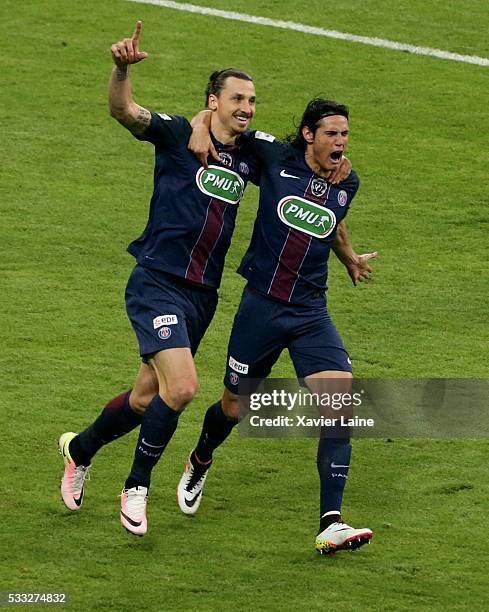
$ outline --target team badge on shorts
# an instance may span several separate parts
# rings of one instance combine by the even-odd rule
[[[338,202],[340,205],[341,206],[345,206],[347,203],[348,198],[347,193],[346,191],[342,190],[338,192]]]
[[[224,152],[220,152],[219,154],[219,158],[221,162],[224,166],[231,167],[232,165],[233,160],[232,156],[228,153]]]
[[[230,383],[233,385],[237,385],[239,381],[239,376],[234,372],[230,372],[229,377]]]
[[[159,329],[158,334],[159,338],[163,340],[164,340],[168,339],[171,335],[171,329],[168,327],[163,327]]]

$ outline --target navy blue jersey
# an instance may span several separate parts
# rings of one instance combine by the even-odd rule
[[[143,134],[135,136],[140,140],[151,142],[155,147],[154,189],[150,205],[148,222],[142,235],[128,246],[128,250],[142,266],[173,274],[193,282],[212,287],[219,287],[226,254],[229,248],[237,214],[237,209],[248,179],[258,183],[258,165],[246,144],[224,145],[213,141],[221,158],[221,163],[212,162],[208,169],[204,169],[193,154],[186,148],[192,130],[188,120],[183,117],[152,113],[151,122]]]
[[[251,243],[237,271],[248,280],[249,286],[275,298],[292,303],[304,303],[322,299],[327,287],[327,262],[339,222],[346,216],[349,206],[359,187],[359,179],[353,170],[347,179],[337,185],[333,185],[313,172],[304,160],[304,152],[277,140],[273,136],[257,131],[245,135],[261,165],[260,200]]]

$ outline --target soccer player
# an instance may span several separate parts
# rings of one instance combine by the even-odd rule
[[[247,280],[230,338],[222,399],[207,410],[199,440],[189,459],[177,491],[180,509],[187,514],[194,514],[200,505],[204,485],[215,449],[222,444],[242,416],[239,404],[238,383],[247,379],[259,380],[267,377],[283,349],[288,349],[298,378],[303,379],[312,393],[332,389],[346,393],[351,389],[352,372],[351,361],[327,309],[325,294],[327,283],[327,262],[331,248],[345,265],[354,283],[368,277],[372,270],[368,261],[378,253],[358,255],[352,249],[344,220],[360,183],[355,171],[337,185],[331,184],[330,176],[340,163],[349,139],[349,114],[346,106],[324,99],[314,99],[308,104],[295,137],[287,143],[277,141],[273,136],[257,131],[245,135],[262,167],[259,206],[251,242],[238,270]],[[370,529],[354,529],[342,521],[341,505],[350,462],[351,446],[348,433],[334,432],[334,436],[322,436],[319,442],[317,463],[320,479],[320,523],[316,541],[317,550],[325,552],[358,547],[368,542],[373,535]]]
[[[151,473],[176,429],[180,414],[196,394],[198,381],[193,357],[215,311],[225,256],[230,244],[239,203],[248,179],[258,183],[258,162],[240,140],[255,112],[255,90],[252,78],[240,70],[228,69],[212,74],[206,89],[206,104],[212,109],[211,130],[219,161],[204,169],[186,146],[192,130],[188,121],[183,117],[151,112],[133,101],[128,67],[147,58],[148,54],[139,49],[141,22],[137,22],[133,37],[123,39],[110,47],[114,64],[109,83],[109,106],[111,115],[139,140],[151,142],[155,148],[154,188],[146,228],[140,237],[129,245],[128,250],[138,261],[128,281],[125,297],[127,313],[137,336],[142,363],[132,389],[112,399],[93,423],[78,435],[70,431],[60,436],[59,447],[66,466],[60,487],[64,503],[70,510],[79,510],[83,500],[84,485],[93,457],[101,447],[141,425],[133,462],[121,496],[121,523],[128,531],[142,536],[147,530],[146,505]]]

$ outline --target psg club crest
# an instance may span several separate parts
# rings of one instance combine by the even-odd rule
[[[327,185],[326,181],[323,180],[318,178],[314,178],[311,184],[311,190],[312,194],[316,197],[321,197],[325,194],[327,189]]]
[[[237,385],[239,381],[239,376],[234,372],[230,372],[229,377],[229,379],[232,385]]]
[[[224,152],[220,152],[219,154],[219,158],[222,164],[227,167],[231,167],[232,166],[233,160],[232,156],[228,153]]]
[[[248,175],[249,173],[249,169],[248,165],[244,162],[240,162],[239,166],[239,170],[241,174]]]
[[[163,340],[164,340],[168,339],[171,335],[171,329],[168,327],[163,327],[159,329],[158,334],[159,338]]]
[[[338,192],[338,202],[340,205],[341,206],[345,206],[348,200],[346,191],[342,190]]]

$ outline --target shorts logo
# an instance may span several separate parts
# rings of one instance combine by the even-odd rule
[[[348,199],[347,192],[343,190],[340,190],[338,194],[338,202],[340,205],[341,206],[345,206],[347,203]]]
[[[229,153],[225,152],[220,152],[219,154],[219,158],[221,162],[224,166],[231,167],[232,167],[233,159],[231,155]]]
[[[248,364],[244,364],[237,361],[231,356],[229,358],[229,367],[235,371],[241,374],[248,374],[249,369],[249,365]]]
[[[158,335],[160,339],[164,340],[168,339],[171,335],[171,329],[168,327],[163,327],[158,331]]]
[[[239,166],[239,170],[242,174],[247,175],[249,174],[249,169],[248,165],[244,162],[240,162]]]
[[[230,372],[229,377],[229,379],[232,385],[237,385],[239,381],[239,376],[234,372]]]
[[[336,217],[333,211],[296,196],[288,196],[279,201],[277,208],[277,212],[282,222],[291,227],[311,236],[319,238],[324,238],[332,233],[336,225]]]
[[[157,113],[158,116],[162,119],[166,121],[171,121],[172,119],[172,117],[167,114],[163,113]]]
[[[316,197],[321,197],[325,194],[327,189],[327,182],[321,179],[315,178],[312,181],[311,186],[311,190],[312,194]]]
[[[153,325],[154,329],[158,329],[164,325],[171,325],[178,324],[178,319],[176,315],[162,315],[155,317],[153,320]]]
[[[231,204],[238,204],[243,194],[244,188],[244,180],[236,173],[226,168],[211,165],[205,170],[202,166],[198,171],[196,177],[196,183],[201,192],[207,195]]]

